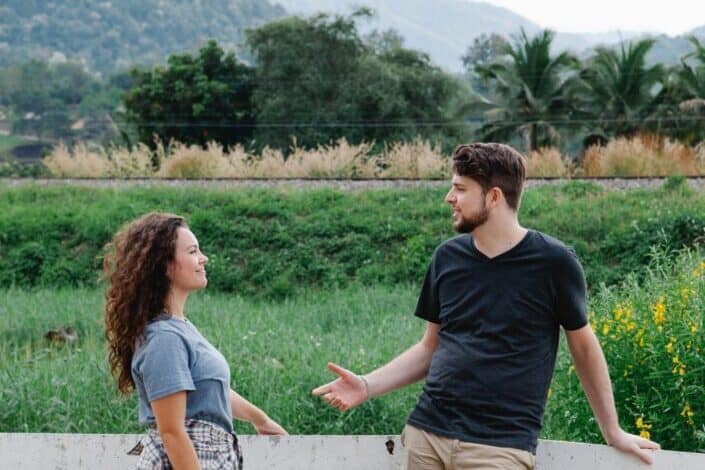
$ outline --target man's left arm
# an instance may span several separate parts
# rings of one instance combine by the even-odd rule
[[[569,348],[574,361],[575,368],[589,403],[597,420],[603,436],[607,444],[621,451],[633,454],[649,465],[653,462],[653,451],[661,448],[658,444],[642,437],[624,432],[619,425],[607,364],[599,343],[590,325],[588,324],[575,330],[565,330]]]

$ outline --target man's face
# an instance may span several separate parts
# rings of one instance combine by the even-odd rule
[[[487,221],[489,217],[489,210],[486,203],[486,195],[483,191],[481,186],[474,180],[468,177],[454,175],[452,179],[452,187],[445,197],[445,201],[453,208],[453,228],[459,233],[470,233]]]

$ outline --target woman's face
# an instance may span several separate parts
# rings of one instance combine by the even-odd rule
[[[167,276],[170,280],[172,289],[176,289],[185,292],[190,292],[204,288],[207,284],[205,265],[207,264],[208,259],[200,250],[197,239],[189,229],[184,227],[177,228],[177,235],[174,259],[169,265],[167,271]]]

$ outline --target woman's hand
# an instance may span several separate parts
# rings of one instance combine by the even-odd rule
[[[273,420],[267,416],[263,422],[259,423],[252,423],[256,430],[259,435],[288,435],[287,431],[283,427]]]

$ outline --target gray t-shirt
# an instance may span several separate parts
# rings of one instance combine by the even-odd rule
[[[417,316],[440,325],[438,346],[432,357],[423,392],[409,419],[410,424],[430,432],[468,442],[535,451],[548,390],[554,367],[559,337],[559,327],[569,330],[581,328],[587,324],[586,285],[582,269],[574,252],[555,239],[536,231],[529,231],[521,242],[507,252],[490,259],[476,249],[471,236],[461,235],[442,244],[436,251],[427,273],[416,310]]]
[[[230,389],[230,369],[223,355],[205,339],[189,320],[183,320],[167,315],[161,315],[146,326],[143,341],[138,346],[133,357],[131,371],[135,384],[139,402],[139,421],[143,424],[154,424],[155,418],[149,402],[180,391],[187,391],[186,418],[204,420],[220,426],[229,432],[233,432],[232,417],[229,395]]]

